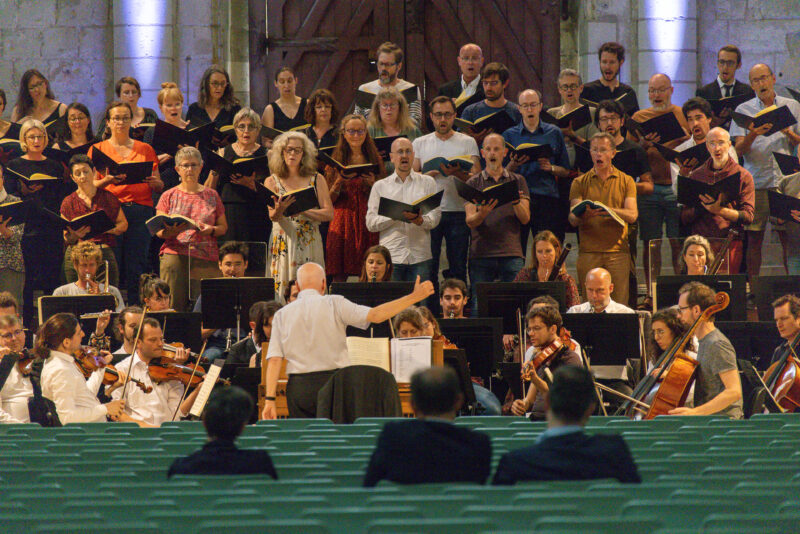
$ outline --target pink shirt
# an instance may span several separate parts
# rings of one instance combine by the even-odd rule
[[[162,194],[155,210],[172,215],[182,215],[195,221],[216,226],[218,218],[224,215],[224,209],[222,201],[218,193],[213,188],[205,188],[197,193],[187,193],[176,186]],[[165,241],[160,250],[160,254],[190,255],[195,258],[217,262],[218,258],[218,249],[216,236],[202,235],[196,230],[190,229],[182,232],[175,237]]]

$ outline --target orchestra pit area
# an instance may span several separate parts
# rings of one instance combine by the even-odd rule
[[[615,480],[522,483],[515,486],[444,484],[404,486],[383,483],[370,490],[360,487],[365,468],[385,419],[360,419],[349,425],[336,425],[326,420],[291,420],[261,421],[246,428],[237,443],[239,447],[269,449],[280,480],[250,476],[179,476],[166,480],[166,472],[173,459],[199,448],[207,438],[201,422],[166,423],[160,428],[144,429],[128,423],[71,424],[61,428],[44,428],[33,425],[0,425],[0,529],[4,534],[58,532],[141,534],[162,532],[237,533],[390,533],[433,532],[437,534],[483,532],[674,534],[705,533],[787,533],[800,531],[800,414],[756,415],[745,421],[710,416],[660,417],[646,422],[617,417],[592,417],[586,428],[587,433],[620,432],[631,450],[644,483],[623,485]],[[516,418],[462,417],[454,422],[491,435],[494,467],[503,453],[533,443],[546,425]]]

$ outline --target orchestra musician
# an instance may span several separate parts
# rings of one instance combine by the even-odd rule
[[[271,336],[273,316],[283,306],[275,300],[254,302],[249,311],[249,317],[250,335],[231,346],[226,363],[247,364],[251,367],[261,367],[260,355],[262,343],[270,341]]]
[[[769,365],[771,365],[779,361],[791,345],[796,346],[798,338],[800,335],[800,298],[792,294],[788,294],[776,299],[772,304],[774,315],[774,319],[776,323],[780,337],[784,340],[774,351]]]
[[[11,368],[4,382],[0,379],[0,423],[29,423],[30,419],[27,402],[33,394],[33,389],[30,377],[19,367],[16,363]],[[25,334],[21,320],[17,315],[0,315],[0,361],[6,356],[12,353],[22,356],[25,342]]]
[[[692,275],[703,275],[707,274],[708,266],[714,263],[715,256],[709,241],[704,237],[700,235],[691,235],[685,239],[681,253],[678,260],[681,274]]]
[[[152,391],[146,392],[129,384],[125,391],[124,399],[122,388],[115,389],[110,396],[115,400],[124,402],[123,409],[124,413],[151,426],[159,426],[165,421],[177,421],[187,416],[200,390],[200,384],[183,400],[184,388],[180,381],[174,380],[159,383],[151,379],[148,370],[148,365],[152,360],[164,356],[163,350],[164,342],[162,329],[158,321],[152,317],[145,317],[142,323],[142,327],[135,353],[122,360],[115,367],[120,371],[129,372],[130,377],[152,387]],[[188,356],[188,349],[177,348],[175,355],[178,360],[186,360]]]
[[[144,273],[140,278],[140,288],[139,293],[141,302],[147,307],[149,312],[174,311],[170,305],[170,289],[168,283],[151,273]]]
[[[743,415],[742,389],[737,366],[735,351],[729,340],[714,326],[714,316],[697,327],[695,334],[698,340],[697,359],[698,365],[696,373],[693,408],[682,406],[669,411],[669,415],[723,415],[735,419],[741,419]],[[700,282],[689,282],[680,288],[678,305],[680,321],[685,325],[692,325],[708,307],[715,305],[715,291]]]
[[[524,399],[515,399],[510,409],[514,415],[523,416],[530,410],[532,420],[544,420],[546,415],[545,397],[550,388],[546,376],[547,371],[553,372],[563,365],[582,366],[581,356],[560,341],[559,332],[562,326],[562,318],[557,308],[546,306],[536,306],[526,314],[527,334],[532,345],[525,355],[524,373],[526,377],[530,377],[530,385]],[[546,350],[553,351],[553,356],[536,366],[540,354]]]
[[[390,251],[385,247],[381,245],[374,245],[366,250],[361,273],[358,282],[382,282],[391,280],[394,267],[393,264]]]
[[[125,306],[122,296],[118,288],[95,280],[98,267],[103,260],[101,249],[97,244],[87,241],[82,241],[71,247],[71,257],[73,266],[78,275],[77,280],[59,287],[54,291],[53,296],[67,296],[91,294],[110,294],[115,297],[116,305],[115,311],[121,311]]]
[[[541,282],[548,281],[556,262],[562,253],[562,244],[551,230],[542,230],[533,237],[533,253],[530,266],[521,269],[514,280],[515,282],[534,281]],[[554,280],[565,282],[566,290],[566,308],[580,304],[580,298],[575,280],[566,270],[566,265],[562,264],[559,271]]]
[[[128,306],[121,311],[117,316],[114,322],[113,329],[113,333],[116,339],[123,344],[112,354],[117,355],[123,354],[126,355],[132,354],[137,331],[141,319],[142,309],[138,306]],[[98,323],[102,322],[99,318]]]

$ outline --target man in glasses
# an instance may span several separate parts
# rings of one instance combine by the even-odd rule
[[[725,45],[718,52],[716,61],[718,72],[717,78],[708,84],[696,89],[696,96],[701,97],[709,101],[714,100],[719,100],[723,98],[748,94],[752,98],[754,94],[753,89],[747,84],[736,80],[736,71],[741,67],[741,51],[734,45]],[[719,117],[715,116],[712,126],[722,126],[727,127],[730,122],[730,110],[726,109]]]
[[[459,78],[446,83],[439,87],[438,96],[446,96],[455,99],[457,108],[465,106],[467,100],[477,101],[486,97],[481,82],[480,72],[484,64],[484,57],[481,49],[477,44],[469,43],[461,47],[457,60],[461,74]]]
[[[18,364],[12,362],[11,357],[4,365],[2,359],[12,353],[20,354],[25,345],[25,332],[21,321],[16,312],[12,314],[0,316],[0,423],[30,423],[27,401],[33,394],[32,384],[29,376],[20,371]]]
[[[385,42],[378,47],[376,54],[377,59],[376,63],[379,79],[359,85],[358,90],[376,95],[381,88],[394,87],[401,92],[415,86],[414,84],[398,77],[403,67],[404,52],[396,43]],[[421,123],[421,94],[417,86],[416,99],[406,98],[409,106],[409,114],[418,127]],[[355,103],[353,112],[368,118],[371,108],[363,108]]]

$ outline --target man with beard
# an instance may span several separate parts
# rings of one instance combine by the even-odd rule
[[[385,42],[378,47],[376,53],[377,59],[376,63],[379,75],[378,79],[360,85],[358,90],[376,95],[381,88],[393,87],[401,92],[415,86],[414,84],[398,77],[403,65],[403,50],[393,42]],[[416,99],[408,99],[409,113],[418,127],[421,123],[421,95],[418,87]],[[368,118],[371,109],[361,107],[356,104],[353,112]]]
[[[736,72],[741,65],[741,51],[735,45],[725,45],[718,51],[717,60],[718,76],[714,81],[696,90],[696,96],[709,100],[719,100],[723,98],[748,94],[752,97],[755,96],[752,88],[745,83],[739,81],[735,79]],[[713,126],[719,126],[727,125],[730,121],[731,110],[726,108],[719,117],[713,117]]]
[[[625,48],[617,42],[606,42],[600,46],[598,53],[601,77],[597,80],[584,84],[581,97],[592,102],[598,102],[609,99],[613,100],[631,91],[633,103],[626,111],[632,113],[639,110],[638,101],[634,88],[619,81],[619,74],[625,59]]]
[[[454,180],[466,181],[470,176],[481,172],[477,142],[468,135],[453,130],[453,124],[456,113],[456,106],[451,98],[444,96],[437,96],[430,103],[430,117],[435,129],[432,133],[416,138],[413,143],[413,171],[420,172],[425,162],[437,157],[451,158],[468,155],[473,161],[473,165],[469,173],[463,172],[457,164],[450,166],[440,166],[439,170],[428,171],[428,175],[434,178],[438,190],[444,190],[441,206],[441,218],[438,225],[430,231],[432,259],[430,271],[435,293],[438,293],[439,263],[443,241],[445,241],[448,264],[448,269],[444,274],[444,278],[458,278],[466,283],[470,231],[465,222],[463,199],[457,193]]]
[[[568,156],[562,133],[557,126],[539,121],[543,103],[540,92],[534,89],[526,89],[520,93],[518,106],[522,116],[522,122],[504,132],[503,137],[508,144],[516,146],[526,143],[551,145],[552,155],[548,158],[540,158],[536,161],[530,161],[528,156],[513,155],[508,166],[508,171],[521,174],[527,183],[531,201],[531,211],[536,213],[536,217],[522,223],[520,239],[524,257],[526,251],[529,231],[534,235],[543,230],[551,230],[562,243],[565,234],[564,215],[560,209],[558,180],[566,179],[570,173]]]
[[[459,78],[446,83],[439,87],[438,92],[438,96],[445,96],[455,99],[457,107],[476,94],[475,98],[484,98],[484,93],[481,81],[480,71],[484,63],[484,57],[481,49],[477,44],[469,43],[461,47],[457,60],[461,74]]]
[[[506,66],[497,62],[493,62],[486,65],[481,74],[481,82],[485,95],[485,99],[469,106],[464,111],[460,117],[471,122],[504,109],[516,124],[521,120],[521,115],[515,104],[507,100],[504,93],[510,82],[510,72]],[[475,139],[477,143],[481,144],[486,136],[493,131],[489,128],[478,129],[465,132]]]
[[[735,143],[736,152],[744,158],[744,166],[752,175],[755,186],[755,209],[753,221],[746,226],[747,236],[747,247],[746,258],[747,272],[751,284],[756,284],[761,265],[761,250],[769,213],[768,190],[776,187],[776,177],[780,176],[772,151],[791,155],[800,141],[800,123],[792,126],[768,136],[764,135],[772,128],[772,124],[766,123],[756,128],[752,123],[745,129],[735,123],[731,123],[730,134]],[[756,64],[750,70],[749,77],[751,86],[756,93],[756,97],[738,106],[735,111],[751,117],[771,106],[787,106],[796,119],[800,119],[800,104],[794,100],[776,95],[774,88],[776,81],[775,75],[767,64]],[[779,230],[778,234],[785,250],[785,232]]]

